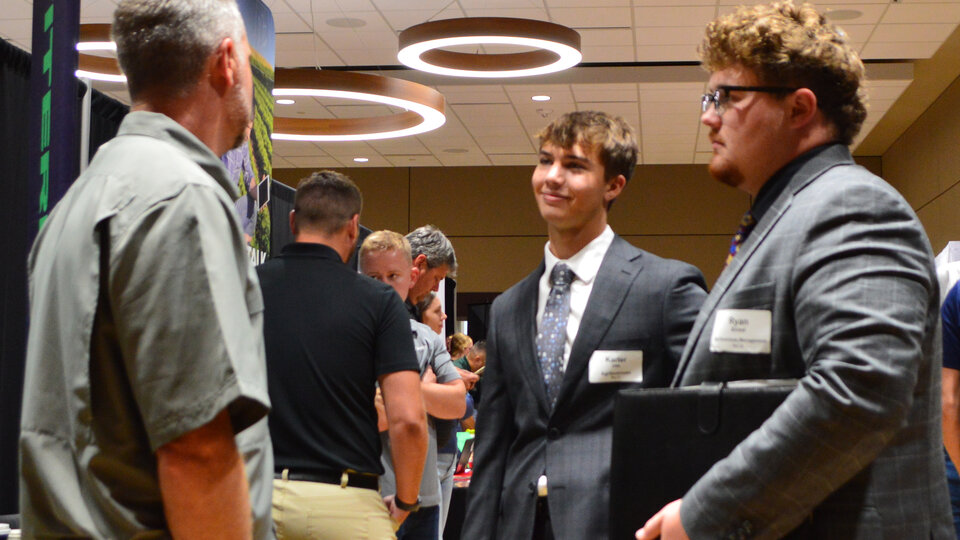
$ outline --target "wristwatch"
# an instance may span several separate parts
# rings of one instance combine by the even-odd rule
[[[396,507],[404,511],[411,512],[415,512],[419,510],[421,503],[421,498],[418,496],[415,502],[411,504],[403,502],[398,496],[394,496],[394,502]]]

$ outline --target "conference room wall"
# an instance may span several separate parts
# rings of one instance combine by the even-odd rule
[[[363,224],[375,230],[384,228],[404,232],[427,223],[436,225],[447,234],[456,249],[459,263],[458,292],[501,292],[521,279],[540,263],[547,230],[539,215],[530,186],[532,166],[469,167],[352,168],[340,169],[357,183],[364,196]],[[731,237],[741,216],[750,207],[750,198],[743,193],[714,181],[704,165],[641,165],[611,210],[610,221],[614,230],[635,245],[662,256],[686,261],[701,269],[709,285],[713,284],[722,268]],[[292,186],[312,171],[308,169],[274,169],[274,177]],[[875,172],[880,173],[880,158],[866,158],[860,161]]]
[[[960,239],[960,78],[953,81],[936,100],[882,156],[882,167],[886,174],[885,178],[903,194],[917,212],[926,230],[935,253],[943,249],[948,241]]]

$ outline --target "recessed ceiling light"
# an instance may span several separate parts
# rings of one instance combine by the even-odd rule
[[[531,97],[532,100],[538,102],[543,102],[548,101],[552,98],[551,97],[547,95],[535,95]]]
[[[833,21],[851,20],[860,18],[864,13],[855,9],[838,9],[836,10],[828,10],[824,13],[826,18]]]
[[[290,105],[295,103],[295,100],[291,99],[278,99],[277,98],[276,103],[280,105]]]
[[[357,28],[365,26],[367,22],[361,19],[348,17],[342,17],[338,18],[326,19],[326,24],[333,27],[344,28]]]
[[[352,161],[359,163],[364,163],[369,161],[369,159],[367,158],[361,157],[357,157],[352,159],[354,160]]]
[[[468,150],[464,148],[447,148],[443,150],[444,153],[459,154],[468,153]]]

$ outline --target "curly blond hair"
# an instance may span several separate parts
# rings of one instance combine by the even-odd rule
[[[783,85],[808,88],[816,95],[819,108],[835,128],[837,138],[848,146],[860,130],[866,115],[866,95],[863,86],[865,68],[858,54],[851,48],[845,33],[830,23],[810,4],[797,5],[790,1],[780,1],[767,5],[745,6],[708,24],[705,37],[699,49],[704,68],[712,72],[738,65],[751,69],[765,85]]]

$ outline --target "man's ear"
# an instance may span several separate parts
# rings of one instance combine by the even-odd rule
[[[219,44],[212,55],[212,61],[213,65],[210,79],[218,93],[223,94],[229,89],[236,85],[238,66],[236,45],[231,37],[225,37]]]
[[[411,276],[410,280],[411,288],[416,283],[419,278],[421,272],[420,268],[414,265],[411,265]]]
[[[291,210],[289,214],[289,225],[291,233],[295,238],[298,234],[295,217],[295,210]]]
[[[814,120],[818,111],[818,105],[817,98],[814,92],[807,88],[800,88],[792,93],[789,98],[790,102],[790,122],[793,127],[804,127]]]
[[[625,186],[626,182],[625,176],[621,174],[615,177],[607,182],[607,188],[604,194],[604,199],[608,204],[619,196]]]
[[[422,272],[427,266],[427,259],[425,254],[418,254],[413,260],[413,265],[418,268],[418,272]]]
[[[357,239],[359,235],[359,214],[354,214],[351,218],[348,223],[348,232],[351,242],[355,244]]]

